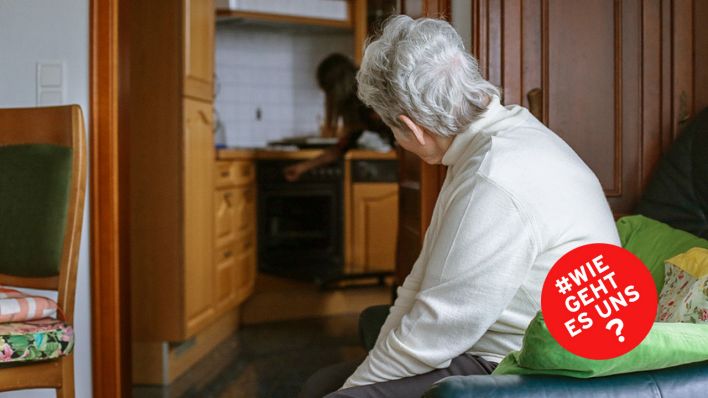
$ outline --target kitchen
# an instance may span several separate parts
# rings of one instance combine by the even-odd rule
[[[335,52],[357,62],[362,56],[363,40],[385,17],[397,11],[396,1],[308,1],[296,2],[256,2],[217,2],[211,10],[206,2],[188,2],[184,53],[172,36],[180,18],[165,18],[166,5],[154,4],[131,7],[131,34],[141,39],[131,44],[131,69],[141,71],[130,76],[130,96],[144,105],[130,112],[130,127],[131,206],[132,380],[138,394],[162,391],[178,397],[190,385],[186,381],[225,341],[265,324],[288,330],[288,323],[325,317],[350,320],[366,307],[390,302],[394,277],[398,226],[398,156],[392,146],[373,133],[334,162],[311,169],[295,181],[287,181],[284,172],[288,166],[316,158],[338,142],[337,130],[326,128],[325,95],[318,85],[315,73],[321,61]],[[177,86],[182,61],[185,69],[182,93],[153,96],[155,87]]]

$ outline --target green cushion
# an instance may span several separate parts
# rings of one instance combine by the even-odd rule
[[[540,311],[529,325],[525,333],[522,350],[508,354],[495,370],[493,374],[544,374],[563,375],[584,378],[657,369],[708,360],[708,325],[702,324],[672,323],[655,323],[646,338],[635,349],[619,357],[608,360],[591,360],[574,355],[559,345],[549,332]],[[651,272],[659,293],[664,283],[664,265],[666,260],[695,247],[708,248],[708,241],[643,216],[628,216],[620,219],[616,223],[623,247],[639,257]]]
[[[492,374],[496,375],[507,374],[547,374],[586,378],[666,368],[679,365],[708,360],[708,324],[671,323],[655,323],[646,338],[633,350],[619,357],[607,360],[591,360],[574,355],[559,345],[549,332],[540,311],[527,328],[524,338],[522,351],[508,354]]]
[[[41,277],[58,275],[66,222],[68,194],[71,177],[72,149],[67,147],[39,144],[0,146],[0,273],[25,277]]]
[[[665,224],[643,216],[642,215],[624,217],[616,222],[622,246],[640,258],[650,271],[654,279],[657,291],[659,294],[664,283],[664,264],[665,260],[682,253],[694,247],[708,248],[708,240],[702,239],[682,230],[675,229]]]

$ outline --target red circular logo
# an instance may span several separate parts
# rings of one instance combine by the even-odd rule
[[[653,325],[657,309],[657,294],[651,274],[641,261],[629,251],[614,245],[599,243],[581,246],[567,253],[555,263],[545,280],[542,293],[542,312],[549,331],[559,344],[572,353],[588,359],[609,359],[628,353],[643,340]]]

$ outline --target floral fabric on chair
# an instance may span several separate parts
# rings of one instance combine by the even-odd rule
[[[47,318],[43,319],[23,322],[0,323],[0,363],[35,361],[55,359],[68,354],[73,350],[74,342],[73,328],[69,325],[60,320]]]

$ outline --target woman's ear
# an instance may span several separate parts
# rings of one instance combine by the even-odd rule
[[[420,145],[425,145],[426,141],[425,140],[425,133],[422,128],[412,121],[408,116],[404,115],[399,115],[399,120],[403,122],[413,133]]]

